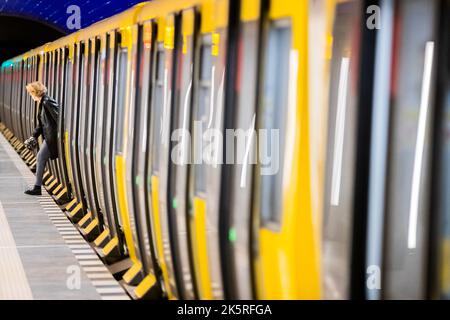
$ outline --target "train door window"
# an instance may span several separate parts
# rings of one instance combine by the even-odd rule
[[[60,97],[61,90],[63,85],[60,72],[61,68],[61,53],[60,55],[61,49],[57,49],[55,52],[55,99],[60,102],[62,101]]]
[[[152,172],[155,173],[159,171],[159,163],[161,143],[160,139],[162,127],[162,108],[164,103],[165,87],[166,74],[165,67],[165,56],[164,47],[161,42],[158,46],[158,51],[156,55],[156,75],[155,84],[154,101],[152,111],[152,130],[153,134],[152,143]]]
[[[58,50],[55,50],[53,53],[53,95],[57,100],[58,98],[59,91],[59,87],[60,83],[58,81],[58,59],[59,53],[58,55]]]
[[[123,131],[125,124],[125,117],[126,89],[127,71],[127,67],[128,47],[120,47],[118,54],[118,74],[116,91],[117,93],[117,101],[116,99],[117,112],[115,117],[116,123],[116,127],[115,153],[123,153]]]
[[[142,152],[147,152],[148,136],[148,132],[149,106],[151,74],[151,57],[153,52],[152,48],[153,46],[152,42],[153,36],[152,37],[153,29],[153,25],[150,23],[141,27],[139,35],[139,52],[138,56],[139,62],[139,75],[137,87],[138,89],[136,104],[136,112],[137,116],[142,116],[144,117],[137,122],[137,132],[142,133],[137,140],[136,138],[137,144],[140,140],[140,144],[135,147]],[[146,160],[138,156],[138,161]]]
[[[263,174],[261,166],[265,164],[259,164],[259,190],[260,212],[263,225],[280,224],[282,210],[283,174],[284,149],[286,130],[286,115],[288,111],[288,97],[290,60],[291,40],[291,25],[289,20],[273,21],[269,27],[266,41],[262,89],[261,93],[262,97],[261,104],[258,111],[258,128],[265,131],[264,139],[260,141],[260,153],[266,155],[274,154],[279,154],[277,173]]]
[[[27,94],[25,89],[27,84],[27,78],[26,80],[27,70],[27,62],[28,61],[24,60],[21,63],[21,90],[19,93],[21,97],[20,103],[21,117],[21,131],[22,137],[21,137],[24,141],[27,137],[27,134],[25,130],[26,122],[25,123],[26,115],[26,96]]]
[[[201,49],[199,85],[197,102],[193,114],[194,123],[197,122],[201,123],[202,129],[194,125],[193,128],[193,137],[194,157],[203,157],[202,142],[203,137],[198,135],[211,126],[210,118],[212,100],[212,83],[214,75],[213,62],[211,53],[212,47],[211,39],[205,36]],[[194,191],[196,195],[203,194],[206,192],[206,181],[207,167],[202,158],[199,164],[195,160],[194,171]],[[198,128],[201,132],[196,132]]]
[[[45,80],[46,78],[45,84],[48,90],[48,93],[51,94],[51,81],[52,83],[51,74],[51,63],[50,52],[46,53],[45,54]]]
[[[441,104],[442,111],[441,112],[439,132],[440,136],[436,143],[438,149],[438,159],[439,165],[437,168],[438,172],[437,179],[438,181],[437,186],[439,193],[435,196],[438,202],[437,207],[439,216],[438,223],[434,224],[437,228],[437,253],[436,257],[437,263],[436,274],[437,284],[436,282],[437,291],[436,295],[440,298],[450,300],[450,268],[449,270],[450,257],[450,197],[448,196],[450,192],[450,135],[448,134],[450,131],[450,62],[442,72],[446,72],[446,76],[442,78],[444,83],[442,91]],[[447,49],[449,44],[447,40]]]
[[[47,85],[50,95],[54,96],[54,75],[53,52],[49,52],[48,55],[48,62],[47,60],[48,66],[48,73],[49,71],[48,78],[48,83]]]
[[[450,3],[448,0],[442,7],[440,16],[441,24],[439,35],[439,57],[437,63],[439,65],[438,76],[438,86],[436,104],[436,113],[434,118],[437,119],[436,127],[438,128],[434,143],[434,150],[437,161],[433,169],[434,172],[431,191],[432,193],[431,200],[435,205],[437,217],[432,225],[433,242],[430,247],[434,247],[435,251],[430,254],[435,263],[430,267],[433,273],[430,298],[445,299],[450,301],[450,196],[450,148],[450,61],[448,53],[450,48],[450,39],[448,36],[448,30],[450,30]],[[439,192],[432,192],[437,189]]]
[[[57,52],[55,51],[53,51],[51,55],[52,57],[52,96],[56,98],[57,98],[57,81],[56,74],[57,76],[56,69],[56,64]]]
[[[324,204],[323,229],[324,291],[324,297],[328,299],[344,299],[349,297],[350,279],[350,271],[353,218],[353,202],[355,167],[357,115],[359,72],[358,68],[360,36],[360,18],[361,10],[359,1],[349,0],[336,4],[332,37],[333,43],[330,65],[328,131],[326,177]]]
[[[66,124],[66,130],[70,135],[71,125],[71,121],[72,117],[71,115],[71,111],[73,107],[72,102],[73,104],[73,93],[76,87],[73,83],[73,71],[75,67],[74,61],[74,57],[73,59],[69,59],[67,60],[66,71],[66,83],[68,84],[65,88],[66,94],[65,92],[66,102],[66,108],[64,108],[65,116],[64,116]]]
[[[428,241],[428,200],[429,192],[431,137],[433,128],[430,122],[433,114],[433,82],[435,66],[435,21],[437,14],[437,2],[412,1],[399,1],[395,12],[396,28],[394,36],[391,112],[391,124],[387,185],[386,229],[385,275],[383,297],[389,299],[423,299],[426,293],[426,265]],[[420,19],[420,27],[416,22]]]
[[[97,131],[101,130],[102,124],[98,123],[98,114],[101,113],[101,107],[99,104],[100,97],[103,93],[100,86],[101,79],[101,63],[100,40],[95,38],[95,60],[94,81],[94,85],[93,90],[91,94],[91,102],[93,106],[93,110],[95,113],[92,118],[92,122],[93,122],[91,126],[93,131],[92,134],[92,138],[94,145],[91,145],[94,159],[98,151],[100,153],[100,143],[96,143]]]

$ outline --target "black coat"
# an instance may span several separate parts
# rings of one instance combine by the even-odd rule
[[[38,111],[38,125],[35,129],[33,133],[33,137],[37,139],[41,134],[46,142],[49,149],[51,160],[58,158],[58,146],[57,141],[58,123],[58,119],[60,107],[58,103],[52,98],[44,94],[39,104]]]

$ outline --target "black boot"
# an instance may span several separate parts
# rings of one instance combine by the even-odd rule
[[[35,185],[34,187],[29,189],[24,192],[25,194],[32,195],[39,195],[43,194],[41,192],[41,186],[37,186]]]

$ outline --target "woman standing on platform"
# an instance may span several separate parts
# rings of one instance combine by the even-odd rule
[[[37,141],[38,137],[42,134],[44,142],[43,142],[37,155],[36,178],[35,186],[25,191],[25,194],[34,195],[41,195],[41,189],[44,171],[46,164],[49,159],[53,160],[58,157],[57,136],[57,129],[59,110],[60,108],[58,103],[52,98],[47,95],[47,88],[40,81],[27,84],[26,89],[38,106],[38,125],[35,129],[32,136],[25,141],[25,146],[29,149],[33,149],[38,145]]]

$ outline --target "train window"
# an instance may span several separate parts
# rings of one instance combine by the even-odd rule
[[[328,118],[326,179],[324,203],[323,232],[323,246],[324,274],[324,297],[328,299],[344,299],[349,297],[351,255],[353,218],[353,205],[356,145],[358,95],[359,76],[358,63],[359,58],[361,9],[359,1],[346,1],[336,5],[335,12],[332,37],[332,53],[330,65],[328,109]]]
[[[52,81],[53,83],[52,94],[54,98],[57,98],[57,89],[58,85],[56,76],[57,74],[57,51],[54,51],[52,54]]]
[[[163,44],[158,44],[158,51],[156,55],[156,67],[155,92],[154,101],[152,111],[152,125],[153,129],[152,148],[152,173],[158,172],[159,168],[159,161],[161,141],[160,142],[161,131],[162,113],[164,101],[165,90],[165,86],[164,82],[167,76],[165,69],[165,54]]]
[[[148,130],[149,109],[150,87],[151,64],[152,48],[152,31],[151,25],[140,26],[139,35],[138,70],[137,87],[138,91],[136,95],[137,96],[136,105],[136,117],[142,116],[143,118],[136,122],[136,132],[141,132],[140,136],[136,139],[136,143],[141,143],[135,147],[140,149],[142,153],[147,152]],[[138,156],[138,161],[145,160]]]
[[[200,133],[211,127],[211,122],[212,116],[210,116],[212,103],[211,98],[213,88],[212,86],[212,82],[214,75],[213,58],[211,54],[212,46],[209,39],[205,39],[201,51],[200,77],[199,82],[199,89],[197,101],[193,115],[194,122],[200,122],[202,126]],[[197,132],[198,127],[194,125],[193,130],[194,157],[202,159],[200,163],[195,162],[194,169],[194,179],[195,193],[197,194],[206,192],[206,176],[207,166],[205,163],[203,158],[202,141],[197,141],[204,138]]]
[[[449,275],[450,249],[450,197],[447,196],[450,192],[450,135],[448,134],[450,131],[450,72],[447,71],[447,85],[443,90],[442,105],[440,129],[438,142],[440,142],[438,146],[439,150],[438,169],[440,173],[437,178],[438,182],[438,188],[439,192],[436,196],[438,204],[437,205],[439,217],[439,221],[437,230],[438,234],[438,248],[437,258],[438,264],[437,269],[439,276],[435,277],[438,279],[438,293],[441,298],[446,299],[450,299],[450,279]]]
[[[92,120],[93,124],[89,124],[92,129],[91,135],[95,145],[91,145],[92,153],[94,158],[98,152],[100,152],[101,144],[99,143],[95,143],[95,139],[97,135],[97,131],[102,126],[99,124],[96,125],[98,115],[100,107],[98,103],[99,98],[102,93],[101,89],[99,87],[100,79],[100,62],[101,64],[100,56],[100,40],[94,37],[93,44],[95,48],[95,53],[93,59],[94,66],[93,69],[93,83],[90,95],[91,102],[92,108],[91,112],[93,113]]]
[[[279,156],[278,163],[283,165],[285,138],[286,116],[288,104],[289,72],[289,67],[291,44],[291,26],[289,20],[273,21],[269,28],[266,41],[265,56],[262,87],[262,98],[259,113],[258,126],[259,130],[266,130],[267,141],[260,141],[260,150],[261,154],[268,155],[279,150]],[[281,219],[282,205],[282,192],[283,166],[278,164],[278,172],[265,175],[260,167],[260,204],[261,216],[263,224],[268,223],[274,223],[279,224]],[[279,141],[276,141],[272,133],[278,132]],[[278,143],[278,148],[273,145]]]
[[[128,48],[120,48],[118,58],[118,73],[117,92],[118,92],[116,105],[117,107],[116,120],[116,124],[115,128],[116,130],[115,152],[120,154],[123,150],[123,131],[125,124],[125,118],[126,90],[127,70],[127,66]]]
[[[434,56],[436,9],[436,2],[400,1],[395,15],[396,23],[394,40],[391,111],[389,158],[389,173],[387,180],[386,235],[384,299],[423,299],[426,294],[426,263],[428,240],[427,230],[428,226],[428,214],[429,181],[431,166],[431,143],[433,127],[431,123],[433,111],[433,82],[435,66]],[[419,29],[415,23],[419,18],[421,22]]]

